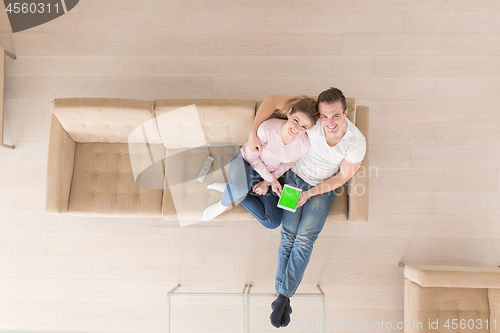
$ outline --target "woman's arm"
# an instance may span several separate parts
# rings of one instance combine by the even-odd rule
[[[281,95],[268,95],[259,107],[256,113],[249,135],[249,149],[254,152],[261,151],[262,148],[260,140],[257,135],[257,131],[261,123],[269,118],[273,113],[276,109],[280,109],[284,107],[286,103],[290,98],[289,96]]]

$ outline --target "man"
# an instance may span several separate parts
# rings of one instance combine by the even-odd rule
[[[333,200],[336,189],[343,185],[356,174],[360,167],[366,151],[366,141],[361,132],[346,118],[348,113],[345,96],[339,89],[331,88],[318,95],[318,106],[320,117],[316,125],[307,131],[311,145],[310,150],[296,162],[294,166],[285,174],[285,183],[302,189],[297,209],[295,213],[284,210],[282,220],[281,242],[279,248],[277,272],[275,286],[278,297],[272,304],[273,311],[270,317],[272,325],[276,327],[283,327],[289,325],[291,312],[290,299],[296,291],[301,281],[312,252],[313,246],[324,225]],[[277,109],[282,109],[289,97],[280,95],[267,96],[257,111],[249,136],[250,149],[259,152],[262,148],[256,133],[260,124],[270,116]]]

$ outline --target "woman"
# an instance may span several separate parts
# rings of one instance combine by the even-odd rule
[[[203,215],[203,221],[211,220],[225,211],[232,202],[238,201],[263,225],[267,228],[274,229],[280,225],[283,211],[277,207],[278,197],[281,193],[281,186],[277,179],[293,166],[297,160],[309,150],[310,145],[308,137],[304,135],[316,122],[319,117],[316,101],[308,97],[297,97],[288,99],[280,109],[275,111],[273,117],[286,118],[288,120],[274,118],[264,121],[258,128],[257,133],[263,148],[257,152],[250,150],[248,142],[243,146],[239,154],[231,161],[230,166],[231,181],[227,184],[221,183],[210,184],[207,188],[222,191],[223,196],[221,201],[206,208]],[[247,195],[249,190],[258,195]]]

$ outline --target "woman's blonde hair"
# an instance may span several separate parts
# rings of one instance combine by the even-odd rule
[[[311,121],[314,125],[319,118],[319,113],[316,100],[305,95],[299,96],[290,98],[282,109],[275,110],[271,117],[274,118],[287,119],[287,114],[291,109],[291,114],[294,114],[296,112],[301,112],[305,114]]]

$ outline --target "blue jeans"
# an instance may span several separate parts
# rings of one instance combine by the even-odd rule
[[[294,295],[302,279],[313,249],[314,244],[325,223],[327,217],[336,191],[331,191],[311,197],[305,204],[297,209],[295,213],[284,210],[282,219],[281,242],[279,247],[277,272],[275,284],[276,293],[289,297]],[[308,190],[313,187],[303,180],[289,169],[285,176],[285,183],[303,190]]]
[[[248,194],[254,185],[262,181],[262,177],[252,168],[248,162],[244,160],[240,153],[233,158],[230,163],[229,169],[231,177],[231,181],[226,185],[221,202],[225,206],[229,205],[233,202],[240,202],[249,212],[253,216],[265,227],[271,229],[277,228],[281,223],[283,210],[277,207],[277,205],[279,199],[277,195],[273,193],[270,186],[266,195]]]

